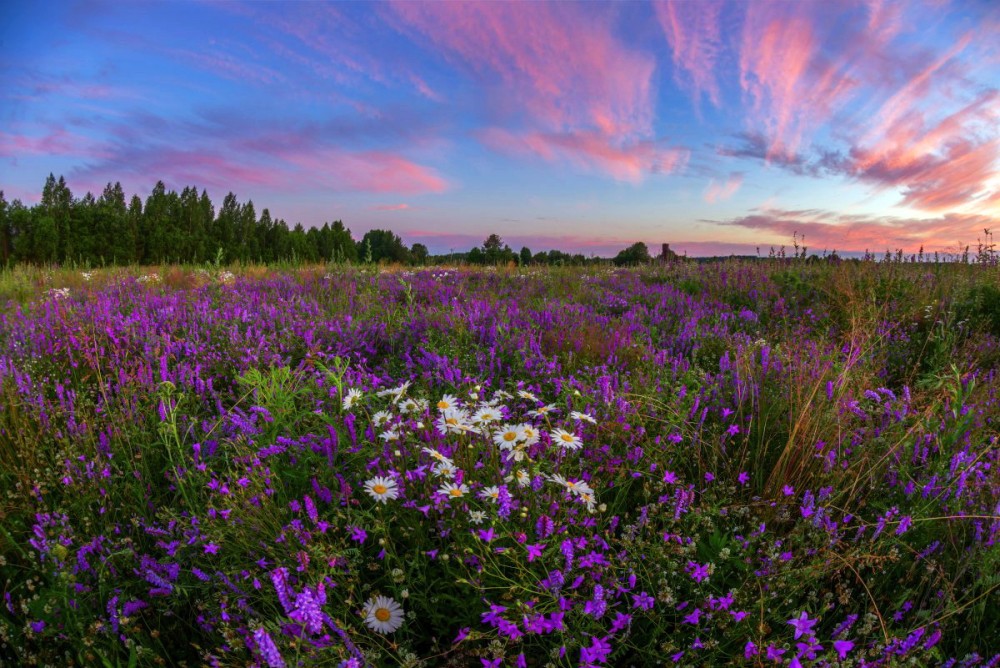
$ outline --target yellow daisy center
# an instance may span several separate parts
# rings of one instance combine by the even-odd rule
[[[389,621],[391,614],[387,608],[382,607],[376,609],[374,613],[374,617],[379,621],[384,623]]]
[[[450,403],[446,401],[442,400],[437,403],[437,408],[442,410],[446,409],[450,407]]]
[[[372,491],[377,494],[381,495],[387,493],[387,487],[382,484],[376,484],[372,486]]]
[[[511,441],[515,440],[517,436],[516,432],[515,432],[510,431],[503,434],[503,439],[506,441]]]
[[[462,493],[461,489],[455,488],[454,488],[449,491],[450,495],[454,497],[461,497]]]
[[[573,435],[571,434],[565,433],[560,436],[562,440],[567,442],[571,442],[575,440]]]
[[[445,420],[446,424],[452,425],[456,425],[459,423],[458,422],[457,418],[450,417]]]

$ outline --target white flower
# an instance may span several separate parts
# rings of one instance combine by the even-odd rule
[[[383,390],[377,392],[377,396],[381,397],[388,396],[392,396],[392,402],[397,404],[410,385],[410,381],[406,381],[401,385],[397,387]]]
[[[479,430],[469,424],[470,418],[466,411],[459,409],[449,409],[442,412],[435,423],[438,431],[441,435],[445,435],[449,433],[464,433],[469,432],[478,433]]]
[[[530,401],[539,402],[540,400],[533,394],[527,391],[523,390],[518,390],[517,395],[522,398],[526,399]]]
[[[444,412],[444,411],[457,409],[461,406],[457,398],[449,394],[445,394],[436,404],[436,408],[440,411]]]
[[[446,461],[444,462],[437,462],[432,467],[432,473],[437,477],[442,477],[450,480],[454,478],[458,470],[451,461]]]
[[[484,424],[501,420],[502,416],[501,412],[497,409],[490,407],[485,407],[476,411],[471,420],[473,424]]]
[[[453,466],[452,460],[444,455],[434,448],[424,447],[422,451],[438,462]]]
[[[514,478],[519,486],[524,487],[530,484],[531,480],[531,477],[527,470],[522,468],[516,470],[513,475]]]
[[[426,410],[427,406],[426,400],[411,398],[407,398],[399,404],[400,411],[403,413],[409,413],[418,414]]]
[[[542,406],[536,409],[537,410],[528,411],[527,415],[533,417],[546,417],[549,413],[554,412],[558,412],[558,410],[554,404],[547,404],[549,405]]]
[[[451,483],[446,483],[439,488],[438,492],[445,495],[451,499],[456,499],[464,497],[469,491],[467,485],[463,483],[459,484]]]
[[[482,524],[486,517],[486,513],[482,511],[474,510],[475,511],[470,511],[469,516],[471,522],[475,524]]]
[[[402,607],[392,598],[383,596],[376,596],[368,600],[363,609],[366,625],[376,632],[385,634],[394,632],[402,626],[404,618]]]
[[[541,432],[531,425],[523,424],[520,426],[524,439],[524,443],[525,447],[529,447],[540,441]]]
[[[571,418],[578,421],[585,421],[596,425],[596,420],[588,414],[576,411],[572,411],[570,415]]]
[[[351,409],[356,401],[360,399],[363,395],[361,391],[356,388],[351,388],[343,399],[342,408],[346,411]]]
[[[577,481],[567,480],[565,486],[568,491],[577,496],[589,495],[593,496],[595,491],[584,481]]]
[[[521,428],[517,425],[506,424],[493,434],[493,442],[502,449],[508,450],[514,447],[514,445],[520,441],[524,440],[525,436]]]
[[[365,490],[370,495],[378,502],[385,504],[389,499],[398,499],[398,487],[396,481],[389,477],[377,476],[370,479],[364,483]]]
[[[567,479],[559,474],[554,474],[549,476],[548,475],[548,480],[560,486],[561,487],[565,488],[567,484]]]
[[[396,430],[387,430],[380,433],[379,438],[387,442],[391,442],[399,440],[400,436],[399,432]]]
[[[372,420],[373,424],[377,427],[381,426],[388,423],[392,418],[392,414],[388,411],[383,410],[377,412],[373,415]]]
[[[583,444],[579,437],[571,433],[559,428],[557,428],[550,433],[550,437],[554,443],[568,450],[575,450],[581,448]]]
[[[491,501],[494,503],[499,503],[499,490],[498,486],[489,486],[481,490],[478,495],[482,499]]]

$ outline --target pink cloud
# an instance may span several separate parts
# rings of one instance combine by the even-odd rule
[[[380,211],[400,211],[407,210],[411,209],[410,205],[405,203],[399,204],[390,204],[376,205],[372,207],[373,210]]]
[[[740,52],[740,86],[751,103],[751,112],[754,122],[762,124],[769,140],[768,158],[794,155],[809,133],[829,118],[833,110],[841,106],[853,92],[857,82],[823,58],[821,39],[811,17],[799,12],[801,8],[811,8],[808,3],[771,3],[757,2],[748,4]]]
[[[62,129],[55,129],[41,136],[33,136],[22,134],[16,134],[0,131],[0,156],[10,158],[33,156],[74,156],[103,157],[108,154],[105,148],[101,143],[84,136],[72,133]]]
[[[337,190],[351,190],[365,192],[411,194],[444,192],[449,187],[448,182],[432,169],[413,162],[399,155],[384,151],[349,152],[338,149],[327,149],[290,152],[277,151],[278,155],[296,167],[299,175],[316,185]]]
[[[757,213],[726,221],[721,224],[770,233],[788,243],[796,233],[808,248],[858,252],[869,250],[878,253],[888,250],[902,249],[906,252],[916,252],[921,246],[927,251],[951,251],[974,242],[983,229],[995,227],[999,220],[994,216],[951,213],[935,218],[907,218],[887,216],[853,215],[824,211],[792,211],[773,209],[764,209]]]
[[[614,137],[632,137],[649,133],[653,116],[651,82],[656,63],[652,56],[630,49],[613,35],[609,18],[587,13],[583,6],[564,3],[516,3],[412,2],[393,2],[392,9],[403,25],[423,35],[453,61],[501,84],[504,95],[510,95],[531,115],[533,122],[555,132],[584,127],[594,128]]]
[[[496,150],[509,153],[535,155],[548,161],[563,160],[577,165],[582,168],[604,172],[619,180],[637,183],[650,173],[668,174],[684,167],[690,153],[685,149],[661,147],[652,141],[637,141],[621,146],[614,145],[607,136],[597,131],[556,134],[536,132],[519,134],[496,128],[491,128],[480,134],[485,143]]]
[[[589,170],[600,171],[620,180],[639,181],[647,174],[672,172],[686,161],[687,152],[680,149],[662,149],[653,139],[654,94],[652,88],[655,58],[630,48],[613,34],[612,16],[600,7],[565,3],[442,3],[394,2],[391,9],[401,30],[419,33],[447,58],[485,85],[493,103],[489,109],[499,122],[479,135],[487,146],[504,152],[562,161]]]
[[[671,47],[676,79],[681,82],[680,72],[685,73],[690,79],[695,95],[695,104],[699,102],[702,95],[706,95],[716,107],[720,106],[720,89],[714,73],[722,51],[720,15],[723,6],[721,2],[714,0],[696,2],[671,0],[654,3],[656,15]]]
[[[269,147],[267,151],[241,149],[236,142],[222,142],[217,145],[205,145],[196,150],[177,150],[160,146],[120,147],[108,159],[79,168],[73,175],[89,184],[121,179],[125,175],[161,179],[173,185],[192,184],[238,190],[242,187],[254,186],[276,191],[300,192],[316,189],[338,192],[357,192],[407,194],[437,193],[445,191],[450,184],[433,169],[416,163],[401,155],[387,151],[349,151],[330,147],[296,146],[291,148]]]
[[[918,106],[907,106],[905,113],[897,110],[897,102],[890,100],[882,124],[838,166],[844,172],[883,187],[895,187],[902,190],[904,204],[931,211],[940,211],[965,205],[987,204],[997,192],[1000,179],[1000,141],[994,129],[1000,124],[1000,91],[994,89],[985,92],[961,109],[940,117],[933,108],[922,109]]]
[[[704,200],[710,204],[720,201],[726,200],[733,196],[740,188],[743,182],[743,174],[738,172],[734,172],[723,182],[718,182],[713,178],[710,183],[703,196]]]

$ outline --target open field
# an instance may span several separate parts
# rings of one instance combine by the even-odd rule
[[[6,665],[430,666],[723,665],[996,665],[1000,660],[1000,452],[996,439],[1000,409],[1000,273],[991,265],[778,261],[679,263],[636,269],[385,270],[160,267],[93,271],[18,269],[0,274],[0,659]]]

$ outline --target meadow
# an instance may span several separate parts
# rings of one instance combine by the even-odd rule
[[[1000,666],[1000,452],[996,440],[1000,405],[1000,271],[995,263],[833,262],[776,258],[757,261],[683,262],[632,269],[570,268],[163,267],[84,270],[21,268],[0,272],[0,658],[4,665],[103,666],[624,666],[631,665]]]

